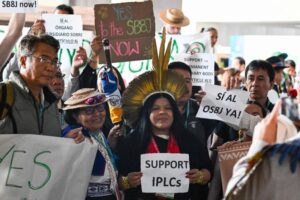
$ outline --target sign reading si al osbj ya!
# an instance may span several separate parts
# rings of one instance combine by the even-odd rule
[[[155,34],[155,25],[152,1],[147,1],[145,2],[124,3],[114,4],[103,4],[95,5],[94,9],[95,13],[95,26],[96,34],[102,38],[108,38],[110,41],[110,46],[112,62],[121,62],[126,61],[150,59],[152,54],[151,52],[152,40]],[[101,50],[100,58],[100,62],[104,63],[104,52]]]

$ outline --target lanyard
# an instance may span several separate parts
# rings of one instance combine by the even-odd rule
[[[188,128],[188,117],[190,113],[190,101],[188,101],[186,107],[185,113],[186,117],[185,115],[185,120],[184,124],[185,128]]]
[[[106,141],[106,140],[103,135],[102,131],[99,132],[101,133],[90,132],[90,135],[95,139],[96,139],[97,142],[104,147],[108,154],[110,160],[115,171],[116,169],[117,171],[115,160],[112,152]]]

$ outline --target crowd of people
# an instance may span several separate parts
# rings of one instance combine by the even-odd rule
[[[0,134],[23,133],[72,138],[77,144],[87,139],[99,145],[86,195],[86,200],[113,200],[117,199],[136,200],[174,199],[183,200],[220,199],[224,197],[230,199],[298,199],[294,195],[299,180],[293,179],[292,187],[284,188],[280,181],[286,177],[291,177],[295,171],[299,174],[297,163],[299,159],[299,138],[291,138],[297,134],[296,128],[286,116],[278,116],[280,102],[274,105],[268,97],[268,92],[274,90],[279,97],[286,97],[294,90],[296,74],[296,63],[292,60],[286,60],[288,54],[280,53],[264,60],[253,60],[247,65],[243,57],[235,57],[232,67],[222,70],[215,64],[216,83],[228,89],[239,89],[248,91],[250,95],[239,126],[210,119],[197,118],[196,114],[206,92],[201,88],[192,86],[192,72],[190,66],[180,61],[168,62],[170,48],[158,55],[157,50],[153,48],[153,70],[144,73],[132,81],[125,87],[124,81],[117,68],[104,66],[98,68],[99,54],[103,50],[100,36],[96,36],[91,43],[92,55],[89,59],[85,49],[81,47],[75,52],[69,78],[65,80],[60,68],[61,63],[57,54],[60,47],[59,41],[46,33],[43,20],[37,20],[19,43],[17,55],[10,56],[11,51],[21,34],[25,21],[25,14],[13,14],[8,26],[8,31],[0,45],[0,67],[2,72],[0,87]],[[143,193],[141,187],[141,155],[148,153],[184,153],[190,156],[190,170],[185,174],[189,181],[189,190],[185,193],[164,194],[160,193]],[[222,191],[220,179],[219,166],[215,149],[219,146],[233,141],[253,141],[247,156],[238,162],[233,171],[233,177],[226,191]],[[189,20],[180,9],[171,8],[160,12],[160,18],[165,23],[162,38],[167,34],[180,34],[181,28],[190,24]],[[285,174],[281,173],[281,168],[287,169],[288,163],[276,167],[274,159],[284,162],[283,156],[291,157],[292,170],[284,170]],[[54,14],[74,14],[73,9],[65,4],[56,7]],[[202,29],[211,34],[212,54],[218,38],[217,28]],[[256,174],[273,168],[280,179],[270,179],[275,175],[269,174],[265,180]],[[268,187],[269,191],[263,190],[267,179],[282,195],[275,198],[276,191],[270,191],[275,188]],[[121,100],[118,105],[110,100],[117,95]],[[278,142],[278,135],[286,133],[286,137]],[[12,93],[13,102],[9,103],[9,89]]]

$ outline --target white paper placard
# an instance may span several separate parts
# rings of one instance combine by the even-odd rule
[[[214,84],[214,59],[213,54],[207,53],[197,53],[193,54],[183,53],[182,54],[178,54],[175,58],[176,61],[181,61],[189,65],[192,71],[192,85],[195,86],[202,86],[205,84]]]
[[[0,135],[0,194],[1,200],[24,199],[32,200],[35,199],[45,199],[84,200],[91,175],[97,149],[97,145],[87,140],[79,144],[75,144],[73,139],[36,135],[16,134]]]
[[[162,153],[153,153],[149,154],[141,154],[141,170],[143,174],[141,179],[142,193],[183,193],[188,191],[189,187],[189,179],[185,177],[190,168],[189,163],[189,154]]]
[[[82,19],[80,15],[74,15],[54,14],[43,14],[41,18],[45,20],[45,23],[46,33],[54,37],[58,40],[59,40],[61,48],[65,48],[76,49],[80,46],[82,45],[82,41],[83,29]]]
[[[200,118],[214,119],[230,123],[238,126],[240,122],[244,108],[245,108],[247,101],[249,97],[249,92],[237,89],[231,90],[227,90],[221,86],[207,84],[209,85],[205,85],[205,90],[206,94],[203,98],[196,116]]]

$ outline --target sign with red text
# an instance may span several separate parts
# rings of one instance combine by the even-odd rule
[[[182,53],[175,57],[176,62],[177,61],[181,61],[189,65],[192,71],[192,85],[195,86],[202,86],[205,84],[214,84],[214,74],[215,76],[214,69],[214,59],[213,54],[207,53],[196,53],[192,54],[188,53]]]
[[[35,12],[38,6],[38,1],[36,0],[0,0],[0,12],[9,13],[26,13]]]
[[[240,122],[241,118],[249,96],[249,92],[237,89],[230,90],[226,90],[224,87],[220,86],[208,84],[204,86],[204,90],[206,93],[202,100],[198,111],[196,117],[210,119],[214,119],[229,123],[238,126]]]
[[[141,179],[142,193],[183,193],[188,191],[189,187],[189,179],[186,178],[186,174],[190,169],[189,158],[189,154],[161,153],[152,153],[150,154],[145,154],[141,155],[141,171],[143,175]]]
[[[83,28],[82,19],[80,15],[76,15],[54,14],[43,14],[41,18],[45,20],[45,23],[46,33],[52,36],[58,40],[59,40],[61,48],[66,49],[64,48],[76,49],[82,45]]]
[[[119,62],[126,61],[150,59],[152,56],[151,47],[152,49],[152,43],[155,33],[155,22],[153,10],[153,5],[152,1],[146,1],[144,2],[121,3],[115,4],[98,4],[94,6],[95,16],[95,26],[96,34],[104,38],[108,38],[110,42],[110,47],[112,62]],[[104,63],[105,59],[103,50],[101,51],[100,58],[100,62]]]
[[[97,150],[97,145],[87,140],[79,144],[75,144],[74,140],[65,138],[45,136],[20,134],[0,135],[0,194],[1,200],[11,200],[15,199],[22,200],[62,199],[72,199],[85,200],[87,189],[91,174]]]

